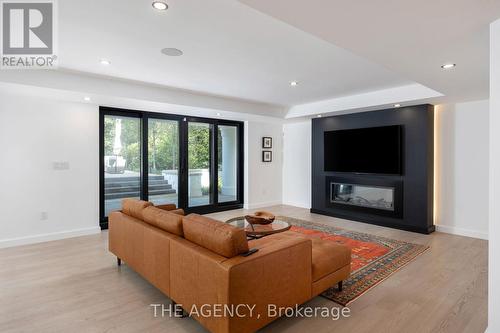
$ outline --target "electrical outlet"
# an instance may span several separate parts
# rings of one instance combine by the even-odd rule
[[[41,212],[40,216],[40,220],[44,221],[48,220],[48,212]]]
[[[53,170],[68,170],[70,167],[69,162],[65,161],[60,161],[62,162],[53,162]]]

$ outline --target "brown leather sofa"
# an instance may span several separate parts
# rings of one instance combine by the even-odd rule
[[[256,305],[251,314],[249,309],[244,316],[192,316],[211,332],[253,332],[278,318],[268,314],[268,304],[278,307],[293,307],[309,300],[335,284],[341,284],[350,274],[351,253],[349,248],[319,239],[310,239],[300,234],[290,231],[248,241],[244,231],[228,224],[195,214],[183,216],[183,210],[176,210],[174,205],[154,206],[149,202],[134,200],[124,200],[122,211],[112,212],[109,217],[109,250],[116,255],[120,264],[122,259],[132,268],[188,312],[195,306],[198,310],[205,304],[237,305],[241,304]],[[250,249],[259,249],[255,253],[243,257]]]

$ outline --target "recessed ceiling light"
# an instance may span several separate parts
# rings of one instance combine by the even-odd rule
[[[447,70],[452,69],[456,67],[456,64],[452,63],[446,63],[448,64],[443,64],[441,67],[442,69]]]
[[[394,104],[394,107],[397,108],[401,107],[401,104]]]
[[[183,55],[183,51],[180,50],[176,48],[165,48],[161,50],[161,54],[162,53],[168,56],[179,56]]]
[[[105,59],[101,59],[100,62],[101,65],[105,65],[106,66],[111,64],[111,62],[109,60]]]
[[[317,115],[318,118],[321,118],[323,116],[321,115]]]
[[[220,114],[219,112],[215,115],[220,116],[221,116],[221,112]]]
[[[84,101],[88,102],[91,101],[91,98],[87,96],[85,96],[84,99]]]
[[[298,82],[296,81],[291,81],[290,84],[290,86],[297,86],[298,84]]]
[[[168,9],[168,5],[165,2],[161,1],[153,1],[152,5],[154,9],[159,10],[166,10]]]

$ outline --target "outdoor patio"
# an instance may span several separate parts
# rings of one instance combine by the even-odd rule
[[[107,216],[110,212],[121,209],[121,203],[124,198],[129,198],[140,199],[140,173],[126,170],[122,174],[117,174],[105,173],[105,215]],[[173,181],[171,177],[165,176],[172,173],[165,172],[163,175],[149,174],[150,191],[149,200],[156,205],[171,203],[178,205],[178,199],[177,182]],[[207,177],[200,177],[200,173],[197,169],[190,173],[189,184],[200,183],[199,189],[197,186],[190,187],[192,193],[189,197],[189,207],[201,206],[210,204],[210,198],[208,193],[204,194],[200,187],[209,185]],[[235,195],[228,195],[219,192],[219,202],[235,201]],[[208,175],[208,169],[201,173]],[[155,190],[158,194],[151,194]]]

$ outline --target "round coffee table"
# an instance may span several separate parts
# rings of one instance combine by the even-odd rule
[[[244,229],[248,237],[253,238],[258,238],[277,233],[283,232],[288,230],[292,227],[290,224],[284,221],[279,219],[275,219],[272,223],[266,225],[254,224],[253,225],[247,222],[244,217],[240,217],[242,218],[237,218],[229,220],[226,222],[236,227]]]

